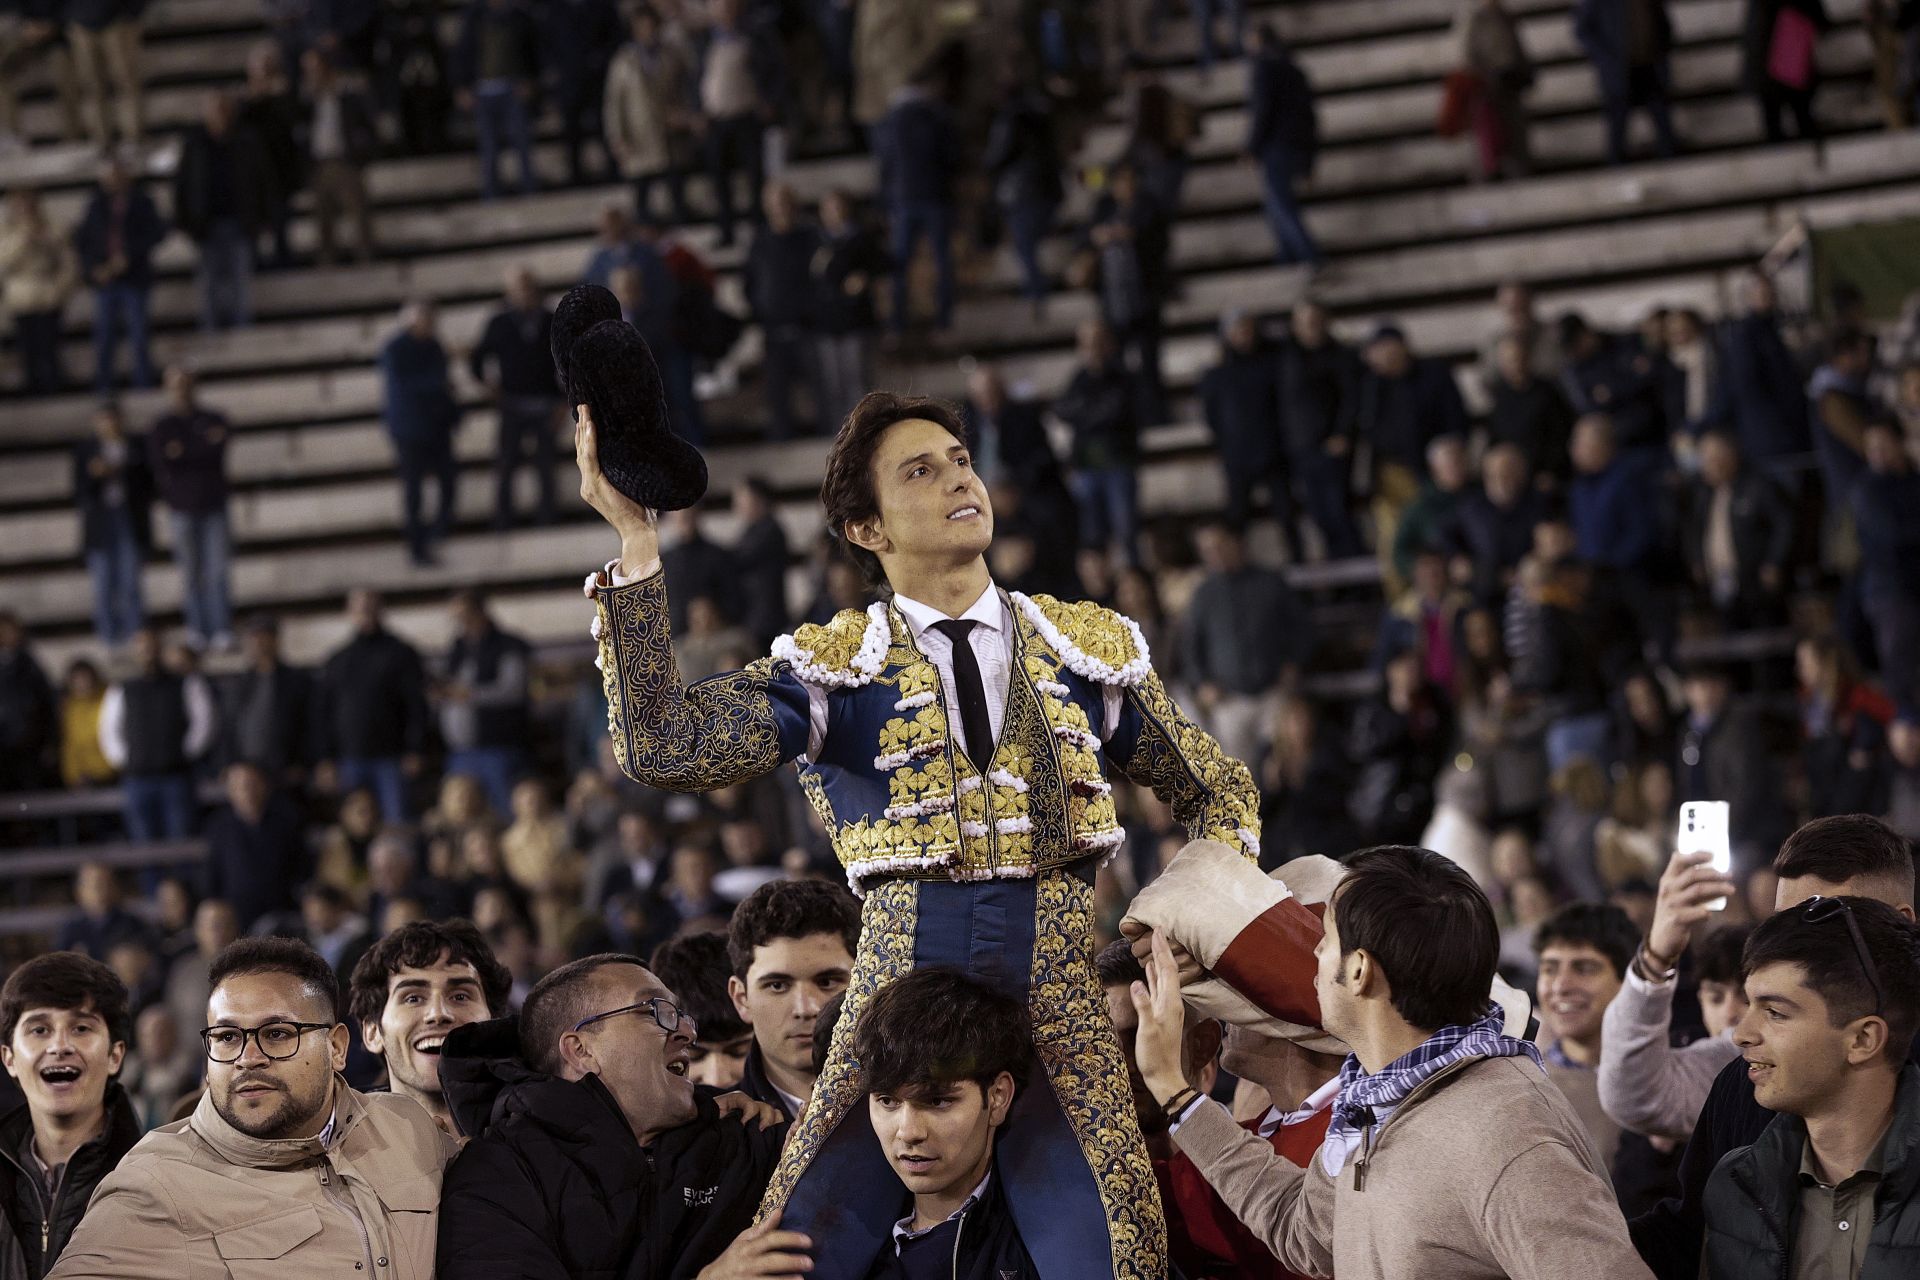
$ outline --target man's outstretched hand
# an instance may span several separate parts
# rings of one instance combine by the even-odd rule
[[[812,1246],[810,1238],[799,1232],[777,1230],[780,1215],[776,1214],[743,1233],[712,1263],[698,1273],[696,1280],[775,1280],[800,1277],[811,1271],[813,1264],[808,1252]]]
[[[1181,1065],[1186,1016],[1181,996],[1178,968],[1168,941],[1157,933],[1151,934],[1150,950],[1143,962],[1147,981],[1131,983],[1130,996],[1139,1019],[1134,1052],[1143,1081],[1156,1100],[1163,1103],[1188,1086]]]
[[[607,480],[598,463],[596,430],[589,407],[582,405],[576,408],[575,447],[582,499],[605,519],[621,539],[620,571],[623,577],[632,577],[659,555],[657,530],[652,512],[619,491]]]

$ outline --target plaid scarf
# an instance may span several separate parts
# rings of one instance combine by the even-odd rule
[[[1380,1121],[1425,1081],[1452,1065],[1471,1059],[1526,1056],[1544,1070],[1541,1055],[1534,1044],[1504,1035],[1504,1011],[1491,1003],[1485,1016],[1471,1024],[1445,1026],[1413,1050],[1374,1074],[1368,1075],[1352,1054],[1341,1067],[1331,1126],[1323,1150],[1327,1174],[1337,1176],[1362,1129]]]

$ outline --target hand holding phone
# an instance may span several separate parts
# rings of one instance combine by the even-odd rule
[[[1727,802],[1711,801],[1692,801],[1681,804],[1675,850],[1682,854],[1709,853],[1711,868],[1723,877],[1731,874],[1730,806]],[[1722,896],[1705,904],[1707,909],[1713,911],[1724,910],[1727,900]]]

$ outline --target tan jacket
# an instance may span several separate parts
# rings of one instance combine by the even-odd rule
[[[78,263],[70,242],[48,225],[35,229],[19,222],[0,228],[0,306],[13,315],[62,309],[78,285]]]
[[[327,1148],[316,1139],[271,1141],[250,1138],[226,1124],[205,1095],[191,1118],[150,1132],[99,1186],[84,1217],[49,1280],[292,1280],[296,1277],[367,1277],[371,1280],[433,1280],[442,1170],[458,1149],[416,1102],[396,1095],[362,1095],[336,1079],[335,1131]]]
[[[1305,1172],[1276,1155],[1270,1144],[1236,1125],[1224,1108],[1207,1101],[1178,1126],[1173,1137],[1231,1209],[1292,1271],[1344,1280],[1412,1280],[1419,1277],[1476,1280],[1646,1280],[1651,1274],[1634,1251],[1612,1188],[1583,1127],[1563,1096],[1530,1060],[1511,1058],[1471,1059],[1432,1078],[1408,1097],[1351,1155],[1335,1181],[1317,1156]]]
[[[639,47],[631,42],[621,47],[609,66],[602,115],[606,144],[619,163],[623,175],[629,179],[660,173],[688,159],[677,153],[686,149],[675,126],[674,113],[687,99],[690,70],[681,51],[663,38],[652,74],[644,67]]]

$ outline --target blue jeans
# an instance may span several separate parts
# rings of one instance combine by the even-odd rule
[[[474,110],[481,168],[483,198],[491,200],[497,196],[499,155],[503,142],[516,150],[519,167],[519,185],[523,194],[533,191],[536,185],[532,167],[530,122],[526,105],[510,83],[490,81],[475,88]]]
[[[720,231],[719,243],[723,246],[733,244],[736,218],[732,178],[735,171],[744,172],[748,182],[750,201],[757,207],[764,180],[763,128],[758,116],[748,113],[736,116],[715,118],[709,121],[705,141],[705,158],[716,201]]]
[[[1282,264],[1319,262],[1321,257],[1320,251],[1305,226],[1293,187],[1299,168],[1293,153],[1284,147],[1272,147],[1261,157],[1264,212],[1275,241],[1277,259]]]
[[[94,592],[94,625],[98,638],[112,648],[127,642],[143,621],[144,613],[140,575],[141,553],[130,513],[123,507],[109,512],[105,518],[108,528],[105,545],[89,549],[85,554]]]
[[[223,219],[211,227],[206,238],[199,246],[200,257],[197,280],[201,296],[199,322],[202,330],[208,333],[220,328],[241,328],[251,323],[252,247],[248,236],[235,219]]]
[[[526,773],[525,752],[515,747],[496,747],[453,751],[448,755],[445,772],[450,775],[461,774],[472,778],[482,787],[495,813],[504,815],[512,813],[512,790]]]
[[[1137,536],[1138,528],[1138,473],[1131,466],[1076,470],[1071,475],[1071,485],[1080,510],[1081,545],[1086,549],[1105,550],[1115,539],[1120,542],[1130,564],[1138,564]]]
[[[404,823],[410,820],[406,783],[400,760],[396,757],[371,758],[342,756],[337,762],[338,789],[342,795],[350,791],[362,788],[372,791],[379,803],[383,818],[388,822]]]
[[[936,329],[945,330],[951,327],[954,287],[951,242],[952,209],[948,206],[930,202],[905,202],[892,208],[892,246],[894,259],[892,329],[896,334],[903,333],[906,327],[909,266],[917,243],[924,236],[930,240],[936,268]]]
[[[154,386],[155,380],[149,349],[149,289],[121,282],[113,282],[97,287],[95,297],[94,334],[97,391],[104,396],[111,394],[115,385],[114,366],[120,334],[124,330],[131,351],[133,386],[144,388]]]
[[[1015,254],[1021,268],[1024,294],[1030,302],[1038,303],[1047,297],[1050,286],[1039,261],[1039,250],[1053,224],[1057,205],[1034,200],[1015,200],[1008,203],[1005,210],[1007,225]]]
[[[395,441],[398,468],[402,484],[403,526],[411,555],[416,562],[426,562],[434,545],[448,535],[457,498],[458,466],[450,438],[442,436],[436,439]],[[430,524],[423,516],[423,489],[428,476],[436,481],[438,499],[435,518]]]
[[[184,839],[192,834],[195,816],[195,798],[191,774],[128,776],[123,779],[125,799],[124,819],[128,838],[137,843]]]
[[[232,632],[229,587],[230,563],[230,542],[227,512],[223,509],[202,513],[170,512],[175,557],[181,569],[183,609],[189,632],[204,639]]]

